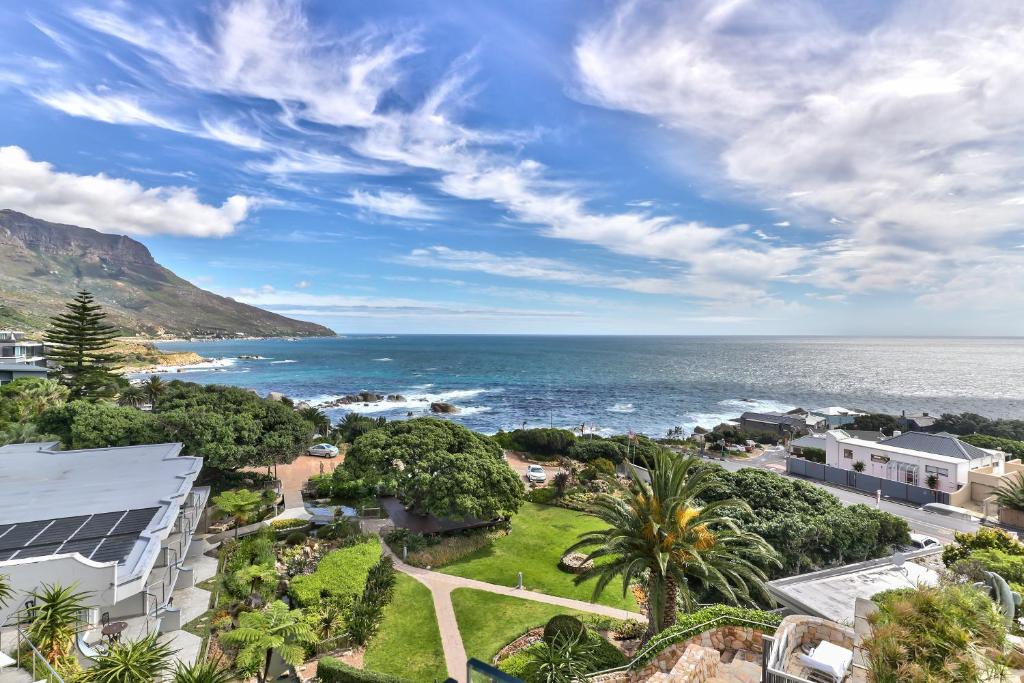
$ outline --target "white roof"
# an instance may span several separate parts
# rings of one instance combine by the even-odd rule
[[[893,556],[772,581],[767,584],[770,593],[781,603],[800,612],[850,626],[854,623],[856,598],[868,599],[882,591],[899,588],[912,588],[918,585],[936,585],[940,578],[935,570],[910,560],[942,552],[938,547],[903,555],[908,560],[897,566]]]
[[[855,416],[860,415],[865,415],[865,413],[837,406],[830,407],[822,408],[812,411],[816,413],[829,416],[838,416],[851,415]]]

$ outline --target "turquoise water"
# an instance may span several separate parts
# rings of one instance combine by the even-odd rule
[[[174,378],[255,388],[262,393],[273,390],[316,405],[361,390],[405,396],[405,402],[347,406],[348,410],[391,418],[428,414],[430,401],[448,401],[461,409],[453,418],[481,432],[550,424],[578,429],[582,423],[603,433],[640,432],[659,436],[672,426],[712,426],[743,411],[838,406],[896,413],[902,410],[936,413],[970,411],[994,417],[1024,417],[1024,339],[945,339],[749,337],[568,337],[403,335],[399,336],[358,336],[290,341],[280,339],[161,344],[161,348],[194,350],[207,357],[265,356],[264,360],[235,360],[225,367],[173,374]],[[333,418],[343,416],[345,409],[330,409]]]

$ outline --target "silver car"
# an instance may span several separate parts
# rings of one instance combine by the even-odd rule
[[[339,449],[334,445],[326,443],[321,443],[310,447],[307,451],[308,455],[313,456],[328,458],[336,457],[339,453]]]
[[[544,483],[546,480],[546,471],[539,465],[530,464],[527,468],[526,473],[526,477],[529,482],[536,483]]]

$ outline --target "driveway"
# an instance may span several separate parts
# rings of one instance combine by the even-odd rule
[[[508,463],[521,477],[525,481],[525,477],[528,466],[532,464],[539,464],[544,469],[547,476],[547,481],[551,481],[552,477],[559,472],[561,468],[557,464],[535,463],[528,462],[517,452],[505,450],[504,454]]]
[[[277,475],[281,482],[285,509],[304,507],[301,493],[307,480],[312,476],[331,472],[344,461],[344,454],[331,458],[324,458],[306,455],[301,455],[290,464],[277,466]]]

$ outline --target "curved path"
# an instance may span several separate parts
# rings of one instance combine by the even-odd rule
[[[545,603],[619,619],[647,620],[644,615],[612,607],[484,582],[416,567],[406,564],[393,554],[387,544],[382,544],[385,550],[394,560],[396,568],[426,586],[431,592],[441,637],[449,677],[459,681],[465,681],[467,657],[457,623],[451,598],[451,591],[456,588],[470,588],[497,594]]]

